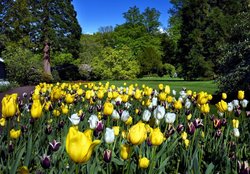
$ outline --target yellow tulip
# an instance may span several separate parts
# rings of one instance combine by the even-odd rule
[[[75,96],[76,95],[67,94],[65,98],[66,103],[70,104],[74,102]]]
[[[203,92],[201,92],[198,94],[197,103],[202,105],[207,103],[208,101],[208,94],[202,91]]]
[[[221,112],[226,112],[228,109],[227,103],[224,101],[222,100],[216,104],[217,109]]]
[[[243,100],[244,98],[244,91],[240,90],[238,92],[238,98],[239,100]]]
[[[47,101],[49,102],[46,102],[44,107],[46,111],[50,111],[48,110],[50,109],[52,105],[51,101]]]
[[[150,133],[149,137],[150,141],[152,144],[153,145],[158,146],[162,144],[164,140],[164,136],[160,129],[158,128],[157,128],[153,129],[154,130]]]
[[[168,103],[172,103],[173,99],[173,97],[171,96],[167,96],[167,101]]]
[[[225,99],[227,98],[227,94],[226,93],[222,93],[222,99],[226,100]]]
[[[191,142],[187,139],[185,139],[184,142],[186,148],[188,148],[188,147],[190,143]]]
[[[176,101],[174,103],[174,108],[177,109],[181,109],[182,108],[182,104],[180,100]]]
[[[210,109],[209,104],[205,104],[201,105],[201,109],[200,107],[202,113],[209,113],[210,111]]]
[[[56,109],[54,109],[53,112],[53,116],[57,116],[56,117],[60,116],[60,111]]]
[[[141,96],[141,91],[138,89],[136,90],[134,95],[135,99],[138,99],[136,100],[140,99],[142,95]]]
[[[1,118],[0,120],[0,124],[1,126],[5,126],[6,124],[6,119],[5,118]]]
[[[33,95],[32,96],[33,101],[34,100],[38,100],[40,97],[40,89],[38,88],[37,87],[34,91]]]
[[[10,132],[10,137],[14,139],[17,139],[21,134],[21,130],[17,130],[11,129]]]
[[[19,174],[29,174],[29,171],[27,166],[23,166],[19,168],[18,171]]]
[[[232,120],[233,128],[238,128],[239,126],[239,120],[235,119]]]
[[[171,92],[170,88],[170,87],[171,86],[167,85],[165,87],[165,93],[170,94],[170,90]]]
[[[31,109],[31,114],[32,118],[36,118],[34,119],[39,118],[40,118],[42,114],[42,106],[40,102],[40,100],[33,100],[32,106]]]
[[[84,89],[81,88],[77,89],[77,93],[80,97],[82,95],[84,91],[82,90]]]
[[[97,95],[98,99],[102,99],[104,97],[104,93],[103,90],[99,90],[97,93]]]
[[[184,131],[181,135],[182,140],[186,140],[187,138],[187,133]]]
[[[121,146],[120,155],[123,160],[124,160],[128,159],[130,152],[130,146],[126,144],[122,144]]]
[[[103,114],[106,115],[111,115],[113,113],[114,107],[112,103],[108,102],[106,102],[103,107]]]
[[[142,143],[146,140],[147,136],[147,131],[144,123],[140,122],[138,122],[138,123],[132,126],[129,130],[127,136],[128,141],[135,145],[138,145]]]
[[[113,126],[112,128],[114,131],[115,136],[118,136],[119,135],[120,127],[118,126]]]
[[[16,114],[17,110],[17,98],[18,94],[16,93],[9,95],[5,95],[5,96],[2,100],[2,116],[5,118],[9,117],[13,117]]]
[[[125,123],[127,125],[131,125],[133,123],[133,119],[130,115],[129,117]]]
[[[159,100],[161,101],[165,101],[166,99],[167,94],[165,92],[161,92],[158,96]]]
[[[150,163],[149,159],[145,157],[141,158],[139,160],[139,167],[144,169],[148,168],[148,167]]]
[[[89,131],[82,132],[78,131],[78,128],[73,126],[69,128],[69,131],[66,138],[66,151],[69,155],[72,160],[77,163],[86,163],[90,158],[95,147],[101,142],[100,140],[96,140],[92,141],[92,136],[89,135]]]
[[[159,86],[158,84],[159,90],[163,90],[164,86],[163,84],[159,84]]]
[[[125,94],[123,95],[121,95],[122,102],[126,103],[128,100],[129,99],[129,95]]]
[[[62,105],[61,108],[63,114],[68,114],[69,111],[68,106],[69,105]]]

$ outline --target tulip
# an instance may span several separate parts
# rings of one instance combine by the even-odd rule
[[[164,91],[165,93],[170,94],[170,90],[171,92],[170,87],[169,85],[168,85],[166,85]]]
[[[69,105],[62,105],[61,107],[62,113],[66,115],[66,113],[67,115],[69,111],[68,106]]]
[[[31,114],[32,118],[37,119],[35,118],[40,118],[42,114],[42,104],[41,106],[40,100],[33,100],[33,102],[31,108]]]
[[[240,105],[241,104],[243,108],[246,108],[249,102],[248,100],[244,99],[240,101]]]
[[[161,101],[165,101],[166,99],[167,94],[165,92],[161,92],[158,96],[159,100]]]
[[[229,112],[233,111],[233,109],[234,107],[232,102],[231,102],[227,104],[228,106],[228,110]]]
[[[224,101],[227,97],[227,94],[226,93],[222,93],[222,98]]]
[[[235,137],[239,137],[240,135],[239,129],[237,128],[233,128],[233,134]]]
[[[182,132],[184,129],[184,125],[183,124],[179,124],[176,129],[178,132]]]
[[[204,126],[202,122],[202,119],[198,118],[194,120],[193,123],[195,127],[196,128],[203,127]]]
[[[188,109],[191,107],[191,103],[190,100],[187,99],[185,103],[185,108]]]
[[[164,117],[165,113],[165,107],[163,106],[158,105],[157,107],[153,112],[155,118],[159,120],[160,120]]]
[[[193,134],[194,133],[196,128],[195,127],[193,123],[194,122],[190,122],[189,124],[188,122],[188,127],[187,131],[189,134]]]
[[[123,160],[124,160],[128,159],[130,152],[130,146],[126,144],[122,144],[121,146],[120,155]]]
[[[109,116],[107,115],[111,115],[113,113],[114,107],[112,103],[108,102],[107,101],[104,105],[103,114]]]
[[[95,115],[91,115],[89,118],[88,123],[89,121],[90,127],[91,129],[95,129],[97,126],[97,124],[99,120],[97,116]]]
[[[55,152],[56,151],[58,150],[61,144],[62,143],[55,141],[57,140],[53,140],[53,141],[49,143],[49,146],[51,150]]]
[[[143,114],[142,115],[142,120],[146,122],[148,122],[151,116],[151,112],[148,110],[144,110]]]
[[[40,156],[41,162],[40,160],[41,165],[44,169],[48,169],[49,168],[51,164],[50,160],[50,156],[47,156],[45,153],[41,158]]]
[[[110,144],[114,142],[115,136],[114,130],[110,128],[106,128],[106,133],[105,131],[104,139],[106,143]]]
[[[0,126],[5,126],[6,124],[6,119],[5,118],[1,118],[0,121]]]
[[[139,167],[143,169],[149,168],[148,167],[150,163],[149,159],[145,157],[141,158],[139,160]]]
[[[80,121],[80,116],[79,118],[78,114],[74,113],[76,114],[72,114],[70,118],[69,116],[69,119],[73,125],[78,125]]]
[[[124,123],[125,122],[128,120],[130,115],[128,111],[126,110],[125,110],[122,112],[121,119]]]
[[[182,108],[182,104],[180,100],[176,101],[174,103],[174,108],[178,110]]]
[[[119,135],[120,127],[118,126],[113,126],[112,128],[114,131],[115,136],[118,136]]]
[[[112,151],[108,149],[104,151],[103,158],[105,162],[109,163],[111,161],[112,157]]]
[[[176,119],[176,115],[177,114],[173,113],[168,112],[167,114],[166,112],[165,118],[165,122],[171,124],[173,124]]]
[[[186,140],[187,138],[187,133],[184,131],[181,135],[182,140]]]
[[[17,110],[17,98],[18,94],[16,93],[9,95],[5,95],[5,96],[2,100],[2,116],[5,118],[9,117],[13,117],[16,114]]]
[[[29,170],[27,166],[22,166],[18,169],[18,173],[23,174],[29,174]]]
[[[118,110],[113,110],[112,114],[111,115],[112,118],[116,120],[119,120],[120,118],[120,116],[118,112],[116,111]]]
[[[239,100],[236,99],[232,101],[234,108],[238,108],[239,106]]]
[[[77,88],[77,95],[81,96],[83,93],[84,92],[83,89],[79,88],[78,90]]]
[[[238,92],[238,98],[239,100],[243,100],[244,98],[244,91],[240,90]]]
[[[185,139],[184,142],[186,148],[188,148],[188,147],[190,143],[191,142],[187,139]]]
[[[138,123],[132,126],[129,130],[127,136],[128,141],[135,145],[138,145],[142,143],[146,140],[147,136],[147,131],[144,123],[140,122],[138,122]]]
[[[131,125],[133,123],[133,119],[130,115],[129,117],[125,123],[127,125]]]
[[[77,163],[86,163],[90,158],[95,147],[101,142],[100,140],[96,140],[92,141],[92,139],[91,130],[87,130],[84,132],[82,132],[78,131],[77,127],[71,127],[70,126],[69,131],[66,137],[66,150],[72,160]]]
[[[10,137],[14,139],[18,139],[16,138],[20,137],[21,134],[21,130],[17,130],[11,129],[10,132]]]
[[[53,110],[53,115],[56,117],[60,116],[60,111],[56,109]]]
[[[228,106],[226,102],[222,100],[216,104],[217,109],[221,112],[222,112],[222,113],[227,111],[228,110]]]
[[[239,126],[239,120],[235,119],[232,120],[233,128],[238,128]]]
[[[210,109],[209,104],[205,104],[201,105],[201,109],[200,107],[202,113],[204,113],[205,114],[210,112]]]
[[[67,94],[65,98],[66,103],[70,104],[74,102],[75,96],[76,95]]]
[[[149,137],[150,141],[152,144],[153,145],[158,146],[162,144],[164,140],[164,136],[160,129],[158,128],[157,128],[153,129],[154,130],[150,133]]]
[[[141,92],[138,88],[135,92],[134,96],[136,100],[137,99],[138,100],[142,97]]]
[[[153,97],[152,100],[152,106],[157,106],[158,99],[155,97]]]
[[[104,123],[103,125],[102,121],[98,121],[97,124],[96,129],[95,130],[99,132],[102,132],[104,128]]]

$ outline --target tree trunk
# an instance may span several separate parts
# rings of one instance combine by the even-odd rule
[[[45,46],[43,51],[44,53],[43,60],[44,70],[45,74],[50,75],[51,75],[51,71],[50,58],[50,47],[47,41],[45,44]]]

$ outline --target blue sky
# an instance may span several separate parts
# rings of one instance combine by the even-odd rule
[[[82,28],[82,32],[86,34],[90,34],[98,31],[98,28],[106,26],[111,26],[115,27],[117,23],[118,24],[123,24],[125,21],[123,17],[123,13],[128,11],[130,7],[137,6],[142,13],[146,7],[154,8],[161,12],[160,21],[162,24],[162,28],[168,27],[168,20],[169,16],[168,11],[171,7],[171,3],[167,0],[73,0],[73,4],[75,9],[77,13],[77,17],[78,21]]]

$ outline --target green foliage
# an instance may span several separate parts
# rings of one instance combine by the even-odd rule
[[[135,59],[131,50],[129,47],[124,46],[120,49],[115,49],[108,47],[104,48],[102,51],[100,56],[94,58],[91,65],[92,65],[93,71],[97,79],[131,79],[136,78],[140,70],[139,69],[138,63]]]
[[[74,60],[72,54],[70,53],[63,53],[57,52],[57,54],[56,52],[52,58],[53,62],[52,60],[52,66],[57,66],[62,65],[66,63],[70,63]]]
[[[163,68],[164,75],[168,75],[168,76],[172,77],[176,76],[176,71],[174,66],[170,64],[166,63],[167,64],[163,64],[162,70]]]
[[[20,85],[37,84],[41,79],[41,57],[38,55],[34,54],[30,51],[17,45],[10,45],[12,46],[7,46],[5,51],[3,53],[3,58],[6,64],[7,77],[9,81],[14,81],[20,84]]]
[[[250,36],[250,23],[249,19],[250,17],[250,13],[249,6],[245,5],[242,5],[243,10],[245,10],[234,17],[234,24],[231,30],[229,41],[223,50],[225,53],[223,58],[220,63],[220,67],[219,71],[221,76],[218,78],[219,82],[219,86],[221,91],[226,91],[229,93],[234,93],[238,90],[244,90],[249,91],[250,87],[250,76],[249,78],[250,70],[250,46],[249,48],[250,42],[249,40]]]

